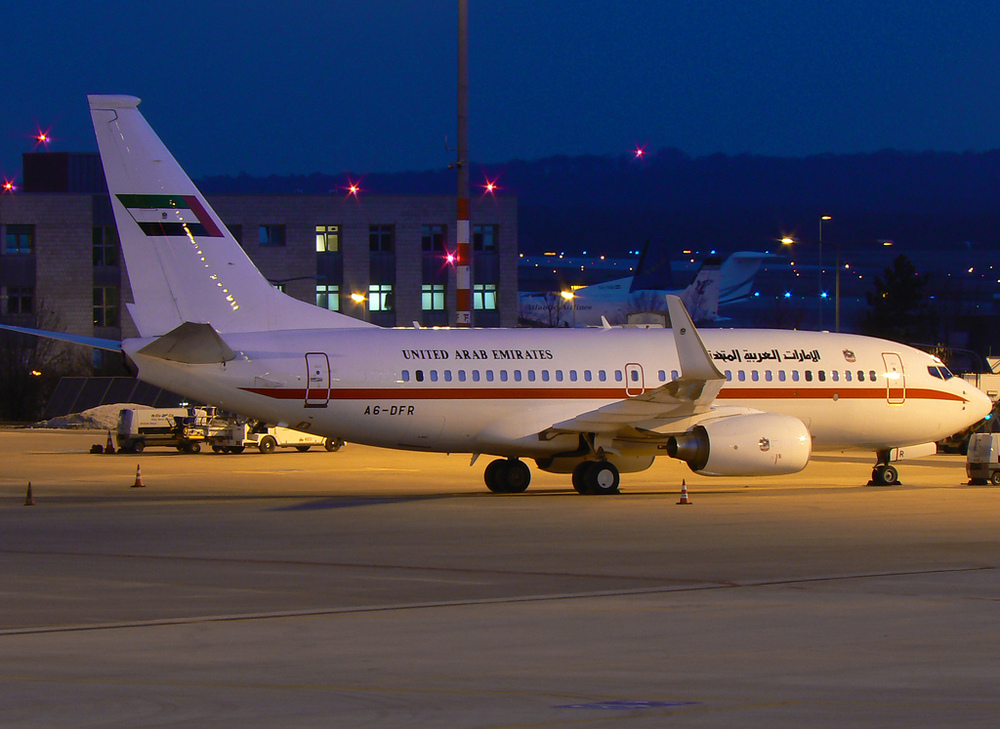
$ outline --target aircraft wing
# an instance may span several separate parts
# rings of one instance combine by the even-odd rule
[[[711,411],[711,407],[726,380],[725,376],[719,371],[704,345],[679,297],[671,295],[666,298],[680,365],[680,378],[655,389],[577,415],[572,418],[555,423],[543,433],[543,437],[561,433],[573,432],[590,433],[595,432],[610,433],[633,430],[641,424],[648,424],[652,421],[679,420]]]

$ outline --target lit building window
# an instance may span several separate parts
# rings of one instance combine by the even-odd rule
[[[316,227],[316,249],[317,253],[334,253],[340,251],[340,225],[320,225]]]
[[[393,286],[390,284],[373,284],[369,286],[369,310],[372,312],[387,312],[393,310]]]
[[[109,286],[107,287],[93,287],[93,323],[95,327],[118,327],[119,295],[118,287]]]
[[[422,309],[425,311],[443,311],[445,308],[445,288],[444,284],[422,284]]]
[[[496,303],[496,284],[473,284],[473,302],[475,310],[494,310],[497,308]]]
[[[333,311],[340,311],[340,286],[328,284],[317,284],[316,289],[316,306]]]

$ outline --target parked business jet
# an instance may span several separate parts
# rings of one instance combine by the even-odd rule
[[[635,275],[616,279],[576,289],[571,297],[562,298],[559,292],[520,293],[518,298],[520,319],[545,326],[576,327],[601,326],[603,320],[615,324],[625,324],[631,314],[666,311],[666,296],[678,296],[695,322],[713,322],[718,318],[720,305],[731,304],[751,295],[754,279],[763,259],[770,254],[742,251],[731,254],[724,261],[718,257],[710,257],[704,261],[691,283],[684,289],[669,290],[663,286],[662,273],[670,267],[667,261],[649,262],[649,243],[640,259]]]
[[[659,454],[685,461],[696,473],[727,476],[790,474],[804,469],[813,449],[865,448],[876,452],[875,482],[896,483],[894,460],[928,452],[935,441],[973,424],[991,411],[988,398],[924,352],[892,342],[852,335],[759,330],[712,330],[700,335],[678,297],[667,298],[672,329],[385,329],[293,299],[270,286],[138,111],[139,98],[124,96],[90,96],[91,111],[134,299],[128,308],[141,336],[119,343],[143,380],[236,413],[349,441],[390,448],[500,456],[485,468],[485,484],[494,492],[521,492],[529,483],[528,457],[545,471],[572,474],[572,484],[580,493],[614,493],[621,473],[645,470]],[[119,344],[90,340],[86,343],[116,349]]]

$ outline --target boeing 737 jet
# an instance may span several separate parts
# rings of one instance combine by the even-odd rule
[[[127,96],[90,96],[90,106],[134,300],[127,306],[141,336],[118,343],[87,342],[123,351],[144,381],[243,415],[349,441],[389,448],[496,456],[485,470],[486,485],[494,492],[522,492],[530,482],[529,458],[542,470],[572,475],[572,484],[580,493],[615,493],[622,473],[648,469],[659,454],[679,459],[700,475],[745,476],[798,473],[814,449],[868,449],[876,454],[873,481],[896,483],[895,459],[929,453],[935,441],[976,423],[991,410],[988,398],[923,351],[892,342],[852,335],[772,330],[707,330],[700,335],[678,297],[667,298],[671,329],[385,329],[290,298],[269,285],[137,109],[140,99]]]

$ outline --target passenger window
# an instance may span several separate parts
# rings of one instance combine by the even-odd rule
[[[791,372],[791,378],[793,382],[798,382],[800,377],[799,372],[800,371],[795,370]]]
[[[671,380],[675,380],[679,378],[679,374],[677,370],[672,370],[671,373]]]
[[[508,380],[508,372],[505,370],[501,370],[500,373],[500,381],[505,382],[509,381]]]
[[[765,377],[765,381],[770,382],[771,382],[773,378],[773,374],[772,371],[768,370],[764,373]]]
[[[831,371],[831,375],[832,381],[837,382],[839,381],[839,371],[833,370],[835,371]]]
[[[443,373],[445,382],[451,382],[452,380],[452,374],[451,370],[445,370]]]
[[[875,371],[869,371],[869,373],[870,381],[875,382],[877,381],[877,375]]]
[[[809,382],[813,381],[813,374],[811,370],[806,370],[804,374],[805,374],[805,381]]]
[[[658,373],[658,379],[661,383],[666,381],[666,372],[663,370],[659,370]]]
[[[541,371],[542,381],[546,382],[549,381],[550,377],[549,372],[548,370],[543,370]]]
[[[634,382],[638,382],[639,380],[639,371],[636,369],[634,369],[630,371],[630,379]]]
[[[575,382],[577,381],[577,371],[575,370],[570,370],[569,373],[569,377],[570,381]]]
[[[623,380],[623,374],[621,370],[616,370],[615,373],[615,381],[618,382],[622,382]]]
[[[739,371],[738,372],[738,381],[743,382],[744,382],[746,378],[745,371],[741,370]]]
[[[556,381],[561,382],[563,381],[563,371],[561,370],[556,370],[555,373],[555,377]]]
[[[585,370],[584,373],[584,379],[587,383],[588,382],[592,381],[592,372],[589,370]]]
[[[401,373],[401,378],[403,382],[409,382],[410,380],[410,374],[408,370],[403,370]]]
[[[606,371],[602,370],[598,370],[598,377],[599,381],[604,382],[608,379],[607,378]]]
[[[852,381],[852,372],[848,370],[849,371],[845,371],[845,381],[850,382]]]
[[[529,370],[527,374],[528,374],[528,381],[533,382],[534,382],[536,378],[536,374],[534,370]]]
[[[783,371],[778,371],[778,379],[781,383],[786,381],[786,375],[785,371],[781,370]]]
[[[430,374],[430,381],[435,382],[439,381],[438,380],[438,373],[436,370],[432,370],[429,374]]]
[[[759,371],[755,370],[751,371],[751,378],[753,382],[758,382],[759,380]]]
[[[514,373],[514,379],[517,383],[518,382],[522,381],[522,372],[519,370],[515,370]]]
[[[461,382],[465,382],[467,379],[467,375],[466,371],[462,370],[458,372],[458,380]]]
[[[495,381],[494,380],[494,371],[490,370],[486,370],[485,373],[486,377],[486,381],[491,382]]]
[[[727,370],[726,369],[725,374],[727,381],[732,381],[733,378],[731,370]]]
[[[475,383],[480,381],[480,371],[476,370],[472,370],[472,379]]]

